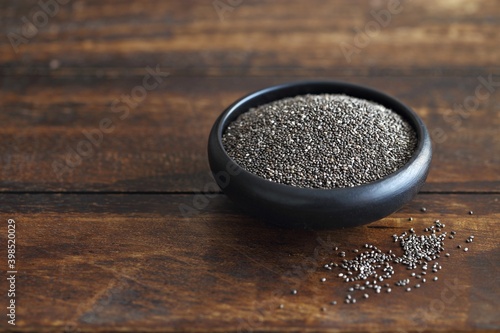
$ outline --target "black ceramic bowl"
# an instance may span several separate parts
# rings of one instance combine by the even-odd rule
[[[428,172],[432,154],[430,137],[424,123],[411,109],[392,97],[373,89],[349,83],[329,81],[311,81],[285,84],[264,89],[245,96],[227,108],[216,121],[210,133],[208,145],[208,154],[211,170],[218,184],[227,196],[249,213],[262,217],[274,224],[290,227],[332,228],[361,225],[375,221],[387,216],[400,208],[415,196],[425,181]],[[298,95],[323,93],[344,94],[378,103],[396,112],[406,119],[416,131],[418,143],[414,154],[407,164],[395,172],[379,180],[355,187],[328,189],[303,188],[281,184],[267,180],[245,170],[229,157],[222,144],[222,135],[229,124],[241,114],[252,108],[277,100]]]

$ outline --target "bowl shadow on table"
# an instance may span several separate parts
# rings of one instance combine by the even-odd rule
[[[200,216],[204,223],[208,226],[207,231],[210,235],[211,247],[215,253],[220,253],[220,247],[231,247],[235,252],[239,260],[266,267],[277,273],[282,274],[296,266],[306,262],[318,269],[333,257],[338,257],[338,251],[361,246],[368,240],[373,241],[373,229],[380,229],[391,228],[384,225],[375,224],[348,228],[333,229],[285,228],[277,226],[264,219],[249,215],[224,195],[220,194],[211,201],[208,211]]]

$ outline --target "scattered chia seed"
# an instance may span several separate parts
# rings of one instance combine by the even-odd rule
[[[378,180],[398,170],[409,161],[415,149],[417,141],[414,129],[398,114],[376,103],[344,95],[322,94],[324,95],[306,95],[287,98],[257,107],[241,115],[228,126],[222,138],[223,144],[229,156],[247,171],[274,182],[305,188],[337,188],[358,186]]]
[[[399,243],[402,251],[402,255],[396,255],[393,250],[383,251],[372,244],[365,243],[361,250],[341,251],[336,253],[346,258],[347,253],[356,253],[353,259],[343,258],[341,263],[337,264],[332,261],[323,267],[337,267],[344,271],[340,272],[331,271],[346,283],[353,282],[346,290],[346,295],[344,300],[346,304],[355,304],[358,300],[363,301],[370,298],[370,293],[380,294],[384,289],[386,293],[392,293],[391,285],[402,288],[406,292],[425,287],[427,281],[425,277],[428,272],[432,281],[438,281],[439,271],[443,268],[438,261],[439,256],[450,257],[450,253],[446,252],[444,242],[447,237],[447,231],[440,232],[446,226],[438,220],[434,220],[434,224],[424,229],[425,234],[418,234],[412,227],[400,234],[391,235],[395,242]],[[399,265],[409,270],[408,277],[389,283],[395,275],[399,275],[401,271],[396,274],[395,269]],[[471,235],[465,241],[471,243],[475,236]],[[338,301],[331,301],[330,305],[336,305]],[[456,235],[456,231],[451,231],[451,235]],[[463,251],[467,253],[469,249],[465,247]],[[459,243],[456,248],[463,249]],[[319,280],[325,282],[326,276]],[[292,294],[296,294],[297,290],[292,290]],[[413,282],[412,278],[418,280]],[[335,247],[336,252],[339,247]]]

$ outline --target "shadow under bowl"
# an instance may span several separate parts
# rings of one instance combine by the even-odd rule
[[[225,194],[246,211],[263,218],[273,224],[286,227],[323,228],[335,228],[356,226],[373,222],[391,214],[413,199],[424,183],[427,176],[432,156],[431,141],[425,125],[415,112],[391,96],[370,88],[350,83],[334,81],[307,81],[290,83],[266,88],[250,94],[240,99],[227,108],[217,119],[209,135],[208,150],[209,163],[216,181]],[[222,144],[222,136],[227,126],[241,114],[253,108],[281,99],[306,94],[343,94],[380,104],[402,116],[415,130],[418,142],[412,157],[403,167],[381,179],[373,182],[353,187],[325,189],[304,188],[281,184],[262,178],[245,170],[229,157]]]

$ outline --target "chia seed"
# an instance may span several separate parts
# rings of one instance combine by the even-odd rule
[[[251,109],[241,115],[228,126],[222,138],[223,145],[230,157],[246,170],[265,179],[279,183],[306,188],[338,188],[358,186],[378,180],[398,170],[409,161],[415,149],[417,141],[415,130],[400,115],[376,103],[344,95],[322,94],[324,95],[306,95],[283,99]]]
[[[336,264],[332,261],[324,266],[330,267],[334,265],[343,271],[331,272],[347,283],[355,282],[348,287],[345,299],[345,304],[355,304],[357,299],[371,299],[370,293],[379,294],[384,291],[390,295],[393,285],[407,292],[411,292],[417,289],[424,288],[427,284],[426,276],[432,281],[439,281],[438,272],[443,269],[438,260],[441,253],[443,257],[450,257],[450,253],[445,251],[445,241],[447,237],[447,231],[437,231],[437,229],[444,229],[445,225],[435,219],[434,224],[424,229],[425,234],[418,234],[413,227],[399,234],[395,234],[391,237],[399,244],[402,251],[400,255],[396,255],[393,250],[383,251],[373,244],[365,243],[361,250],[352,250],[356,255],[352,259],[343,258],[341,263]],[[396,272],[398,266],[410,270],[406,278],[400,279],[394,282],[386,283],[402,273],[400,269]],[[465,241],[470,243],[476,238],[471,234]],[[343,257],[352,251],[340,251]],[[413,279],[419,280],[412,287]],[[464,247],[463,251],[468,252],[470,248]],[[331,301],[330,304],[335,305],[338,301]],[[320,281],[325,282],[326,278],[322,277]],[[297,290],[293,290],[291,294],[296,294]],[[455,230],[450,233],[456,235]],[[461,244],[456,247],[462,249]]]

